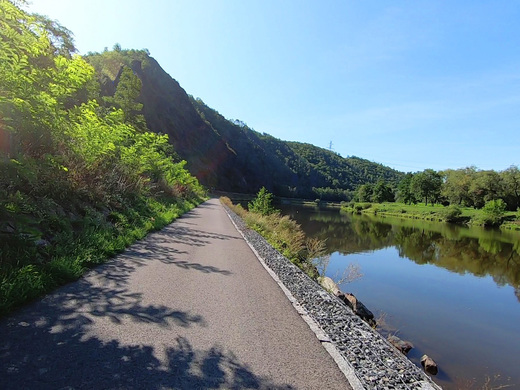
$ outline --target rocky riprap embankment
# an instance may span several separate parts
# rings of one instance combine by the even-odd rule
[[[430,378],[360,318],[348,307],[337,298],[331,295],[267,243],[264,238],[254,231],[248,228],[242,220],[230,209],[224,206],[230,217],[251,247],[255,250],[257,254],[278,277],[299,304],[324,332],[348,364],[358,379],[363,388],[376,390],[391,389],[440,389]]]

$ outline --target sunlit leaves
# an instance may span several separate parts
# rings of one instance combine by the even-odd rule
[[[148,192],[156,189],[159,184],[173,190],[176,185],[195,191],[201,190],[199,184],[184,168],[184,163],[175,162],[167,137],[147,132],[145,123],[138,113],[142,106],[136,100],[141,90],[141,82],[130,68],[123,68],[111,109],[101,108],[97,101],[90,99],[94,93],[101,101],[98,86],[94,80],[95,69],[80,56],[70,56],[74,50],[70,32],[62,26],[41,16],[27,14],[8,1],[0,0],[0,97],[0,134],[4,137],[8,130],[16,137],[16,149],[7,152],[13,156],[21,155],[26,163],[32,158],[43,161],[57,175],[67,175],[76,188],[101,198],[119,197],[132,192]]]

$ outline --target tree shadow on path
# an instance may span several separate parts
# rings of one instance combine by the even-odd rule
[[[111,263],[93,271],[90,276],[68,285],[49,296],[0,321],[0,388],[5,389],[194,389],[214,389],[218,388],[235,389],[290,389],[290,386],[278,386],[268,379],[256,376],[247,365],[239,361],[231,351],[226,351],[217,345],[209,346],[207,350],[194,350],[188,339],[179,336],[174,328],[191,327],[205,327],[206,323],[201,315],[162,305],[144,305],[142,294],[129,291],[126,282],[136,265],[130,262],[117,259]],[[159,351],[156,344],[146,344],[146,338],[137,336],[131,343],[119,341],[118,333],[128,329],[122,325],[137,323],[147,332],[171,332],[171,339]]]
[[[52,327],[29,324],[23,321],[6,328],[2,326],[2,331],[9,330],[9,340],[2,334],[0,348],[0,381],[2,389],[182,389],[293,389],[287,385],[277,385],[270,380],[256,376],[247,365],[240,362],[233,353],[218,346],[213,346],[206,350],[194,350],[186,338],[177,337],[166,350],[166,363],[158,358],[152,346],[139,344],[125,346],[116,340],[103,341],[95,337],[85,338],[84,328],[89,326],[90,322],[84,316],[79,316],[66,328],[56,331]]]
[[[168,240],[172,233],[182,241],[190,235],[189,245],[205,245],[208,238],[230,239],[235,237],[209,237],[208,233],[180,229],[171,224],[169,231],[155,233],[106,264],[92,270],[83,278],[28,306],[9,317],[0,320],[0,389],[217,389],[292,389],[292,386],[274,384],[270,379],[258,376],[232,352],[217,345],[195,350],[187,338],[179,336],[175,329],[207,326],[204,318],[199,314],[163,305],[146,304],[142,293],[129,290],[129,279],[137,269],[155,261],[205,273],[216,273],[224,276],[231,275],[229,271],[179,259],[185,253],[181,250],[161,247],[161,240]],[[145,332],[131,339],[120,337],[133,323]],[[169,332],[171,338],[162,346],[149,340],[158,332]]]

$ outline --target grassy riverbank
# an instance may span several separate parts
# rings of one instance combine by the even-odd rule
[[[362,213],[403,218],[416,219],[431,221],[467,224],[478,226],[485,226],[489,224],[490,215],[483,209],[477,209],[465,207],[449,206],[445,206],[437,204],[433,205],[426,205],[422,203],[412,205],[408,205],[401,203],[393,203],[389,202],[383,203],[358,203],[350,202],[342,206],[343,211],[358,213]],[[499,221],[499,226],[503,229],[520,230],[520,222],[518,212],[505,212],[498,217]]]
[[[276,249],[313,279],[317,279],[319,275],[316,267],[312,264],[312,260],[320,256],[324,248],[324,243],[316,239],[307,239],[301,227],[293,220],[287,216],[282,216],[280,213],[273,209],[271,213],[265,215],[259,212],[249,211],[245,209],[240,205],[234,205],[228,197],[220,197],[221,202],[232,210],[244,220],[248,227],[256,231],[261,235]]]

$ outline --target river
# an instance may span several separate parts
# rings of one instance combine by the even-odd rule
[[[384,335],[393,334],[413,343],[415,348],[407,355],[419,367],[421,355],[427,354],[437,362],[440,372],[433,379],[445,389],[496,389],[506,386],[510,389],[520,389],[520,232],[504,232],[421,221],[348,214],[337,211],[281,205],[282,213],[290,216],[298,222],[308,236],[326,240],[327,256],[320,266],[326,266],[325,274],[339,280],[349,264],[355,264],[363,277],[340,285],[341,291],[354,293],[380,320],[380,330]]]

